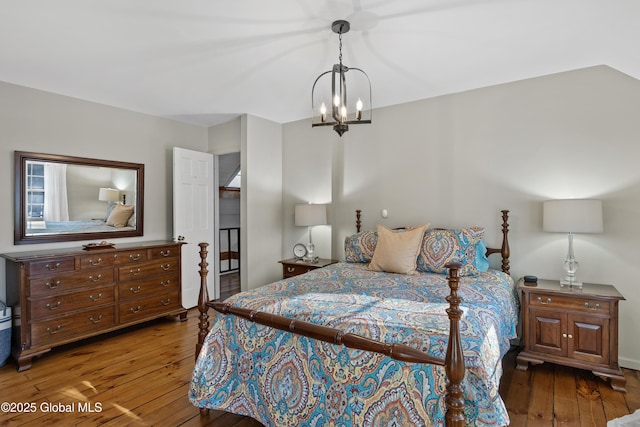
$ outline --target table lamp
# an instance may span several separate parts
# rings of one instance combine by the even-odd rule
[[[312,239],[312,227],[316,225],[326,225],[327,223],[326,205],[322,204],[300,204],[295,206],[295,226],[308,226],[309,241],[306,256],[302,259],[305,261],[314,263],[318,261],[318,257],[315,254],[315,248]]]
[[[566,199],[564,200],[551,200],[543,202],[543,230],[546,232],[563,232],[568,233],[568,249],[567,256],[564,262],[564,268],[566,272],[566,277],[560,281],[561,285],[567,285],[572,287],[581,288],[583,283],[576,278],[576,272],[579,267],[579,263],[575,259],[573,247],[573,233],[601,233],[603,229],[602,204],[601,200],[581,199]]]

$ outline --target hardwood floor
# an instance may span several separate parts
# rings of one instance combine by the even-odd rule
[[[212,410],[207,418],[201,418],[198,409],[190,404],[187,397],[191,373],[194,363],[194,349],[197,333],[198,311],[191,309],[185,322],[169,319],[162,319],[55,349],[34,361],[32,369],[18,373],[12,360],[0,369],[0,402],[34,405],[35,412],[0,413],[0,425],[17,426],[28,425],[107,425],[156,426],[260,427],[260,423],[252,419]],[[606,426],[606,421],[633,412],[640,407],[640,372],[624,369],[628,390],[626,394],[613,391],[609,385],[588,372],[547,364],[520,371],[514,369],[516,351],[511,351],[504,359],[505,370],[500,391],[507,404],[513,426]],[[53,407],[47,412],[50,404],[65,405],[62,412]]]

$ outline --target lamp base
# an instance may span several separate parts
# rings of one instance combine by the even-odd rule
[[[573,288],[575,288],[582,289],[583,285],[582,281],[564,279],[559,282],[562,287],[567,286]]]
[[[315,256],[309,257],[306,256],[302,258],[304,262],[311,263],[318,263],[319,261],[319,257]]]

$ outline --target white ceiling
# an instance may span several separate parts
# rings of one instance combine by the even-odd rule
[[[352,30],[343,36],[343,61],[346,66],[362,68],[371,78],[374,108],[585,67],[606,64],[640,80],[640,0],[224,0],[0,0],[0,80],[95,102],[202,125],[218,124],[245,112],[281,123],[311,117],[311,87],[316,77],[338,61],[338,37],[329,27],[336,18],[350,20]]]

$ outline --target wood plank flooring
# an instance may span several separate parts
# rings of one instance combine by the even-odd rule
[[[207,418],[201,418],[198,409],[190,404],[187,397],[191,373],[194,363],[194,349],[197,335],[198,311],[191,309],[185,322],[169,319],[162,319],[55,349],[34,361],[32,369],[18,373],[12,360],[0,369],[0,402],[35,405],[35,412],[0,412],[0,425],[16,426],[63,425],[91,426],[95,425],[168,426],[261,427],[260,423],[252,419],[212,410]],[[514,370],[516,350],[508,353],[504,360],[505,368],[500,391],[507,405],[513,426],[578,426],[605,427],[606,421],[635,411],[640,408],[640,372],[624,369],[628,393],[614,392],[608,384],[586,371],[545,364],[522,371]],[[49,407],[54,404],[63,405],[64,412]]]

